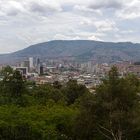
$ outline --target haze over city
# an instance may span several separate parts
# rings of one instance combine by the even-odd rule
[[[78,40],[82,39],[91,40],[106,41],[117,42],[128,41],[140,43],[139,39],[140,31],[140,25],[139,27],[140,19],[140,0],[79,0],[0,0],[0,53],[7,53],[17,51],[36,43],[49,41],[52,40]]]

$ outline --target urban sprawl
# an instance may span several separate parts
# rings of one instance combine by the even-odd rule
[[[115,65],[118,69],[120,76],[123,76],[130,73],[134,74],[140,77],[140,67],[139,63],[133,63],[129,61],[119,61],[115,63],[107,64],[109,63],[97,63],[94,61],[88,61],[84,62],[78,61],[62,60],[56,59],[58,60],[47,60],[43,61],[39,58],[37,58],[29,57],[23,61],[11,66],[14,70],[16,70],[20,71],[23,76],[28,80],[34,82],[39,85],[42,84],[50,83],[51,84],[57,81],[63,84],[69,81],[70,79],[77,80],[78,84],[82,84],[84,85],[92,91],[95,87],[101,83],[101,79],[105,78],[105,77],[111,68],[111,67]],[[1,71],[5,66],[6,65],[1,65],[0,67]],[[1,75],[0,79],[1,81],[3,77]]]

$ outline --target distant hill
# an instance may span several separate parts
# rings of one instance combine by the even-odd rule
[[[28,57],[32,57],[49,58],[64,58],[62,57],[69,58],[79,60],[95,60],[101,62],[111,62],[115,61],[128,60],[139,61],[140,59],[140,44],[136,43],[136,44],[129,42],[121,42],[117,43],[107,42],[94,41],[84,40],[54,40],[56,41],[51,41],[37,44],[30,46],[29,47],[24,49],[10,54],[0,55],[0,63],[11,63],[24,59]]]

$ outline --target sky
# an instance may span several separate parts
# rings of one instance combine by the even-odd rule
[[[7,53],[16,51],[27,47],[30,45],[42,42],[53,40],[77,40],[84,39],[101,41],[122,42],[130,41],[136,43],[140,43],[140,0],[0,0],[0,53]]]

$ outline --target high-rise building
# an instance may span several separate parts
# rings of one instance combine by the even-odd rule
[[[34,67],[33,61],[33,57],[30,57],[29,60],[29,65],[30,69],[33,69]]]
[[[20,67],[27,67],[28,69],[28,73],[30,68],[29,61],[30,60],[26,60],[26,61],[21,62]]]
[[[28,71],[28,68],[26,67],[16,67],[15,69],[21,73],[23,75],[27,75]]]
[[[40,64],[40,60],[41,59],[37,58],[36,63],[36,65],[39,65]]]
[[[42,64],[40,67],[40,73],[41,75],[44,74],[44,69]]]

